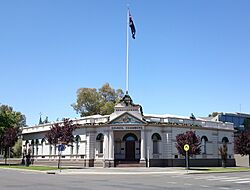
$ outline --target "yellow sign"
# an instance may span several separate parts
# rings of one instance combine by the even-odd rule
[[[189,145],[187,144],[184,145],[184,150],[187,151],[189,150]]]

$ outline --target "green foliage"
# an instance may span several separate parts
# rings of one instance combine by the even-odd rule
[[[114,111],[114,107],[116,103],[118,103],[121,98],[122,98],[124,94],[122,90],[118,89],[116,90],[110,87],[109,83],[105,83],[102,87],[97,90],[98,89],[92,88],[82,88],[78,89],[77,94],[77,99],[76,103],[72,105],[72,106],[78,114],[79,112],[81,116],[88,116],[92,115],[99,114],[103,115],[110,114]]]
[[[13,157],[18,158],[20,158],[22,155],[22,139],[18,139],[14,146],[13,147]]]
[[[11,128],[15,128],[19,129],[26,126],[26,119],[24,115],[20,112],[18,112],[14,111],[12,107],[5,105],[0,105],[0,137],[4,133],[6,129]]]
[[[4,150],[4,154],[6,158],[6,156],[10,147],[14,146],[14,145],[18,138],[18,134],[19,134],[21,128],[26,126],[26,119],[24,115],[20,112],[17,112],[13,110],[13,108],[7,105],[0,105],[0,149]]]
[[[244,130],[250,130],[250,118],[245,118],[244,121],[243,126],[244,124]]]
[[[215,117],[220,114],[222,113],[220,112],[212,112],[212,114],[209,114],[208,117]]]
[[[29,170],[44,171],[54,170],[58,170],[58,169],[57,167],[47,166],[31,166],[27,167],[22,165],[9,165],[11,166],[7,165],[8,166],[4,165],[0,165],[0,168],[9,168],[20,169],[24,170],[25,169]]]

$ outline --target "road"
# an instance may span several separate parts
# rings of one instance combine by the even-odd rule
[[[0,189],[3,190],[41,190],[45,190],[49,189],[54,190],[95,190],[99,189],[106,190],[124,190],[128,189],[133,190],[159,190],[163,189],[180,190],[184,189],[201,190],[249,190],[250,182],[250,172],[225,173],[209,174],[169,174],[141,174],[137,175],[129,174],[120,175],[114,174],[105,175],[95,174],[88,175],[86,174],[70,175],[48,174],[36,172],[18,171],[14,170],[0,169]]]

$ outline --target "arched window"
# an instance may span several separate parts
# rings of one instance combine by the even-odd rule
[[[70,143],[69,147],[70,145],[70,154],[73,155],[74,146],[73,142],[71,143]]]
[[[79,135],[77,135],[75,139],[76,147],[76,154],[80,153],[79,152],[80,145],[80,141],[81,139]]]
[[[25,145],[23,153],[24,155],[28,154],[28,150],[29,146],[28,148],[29,144],[29,141],[27,139],[25,142]]]
[[[35,151],[36,155],[38,155],[39,147],[39,140],[37,139],[35,140],[36,152]]]
[[[34,145],[35,143],[33,139],[31,142],[31,155],[34,155],[34,151],[35,149]]]
[[[222,139],[222,143],[225,144],[227,144],[229,141],[227,137],[223,137]]]
[[[206,136],[202,136],[201,141],[201,150],[202,154],[207,154],[207,144],[208,138]]]
[[[41,155],[45,154],[44,153],[44,149],[45,139],[44,137],[41,141]]]
[[[57,149],[57,145],[55,143],[54,148],[54,155],[58,154],[56,153]]]
[[[126,134],[123,138],[123,141],[138,141],[138,139],[136,135],[132,133],[130,133]]]
[[[103,149],[104,135],[101,133],[99,133],[96,138],[96,140],[99,144],[99,152],[98,153],[102,154],[103,153]]]
[[[49,143],[49,155],[52,155],[52,145],[53,144]]]
[[[161,141],[161,137],[158,133],[154,133],[151,138],[152,138],[153,144],[153,154],[159,154],[159,142]]]

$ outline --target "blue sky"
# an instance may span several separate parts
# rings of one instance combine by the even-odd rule
[[[187,115],[206,116],[213,111],[234,112],[239,112],[241,104],[241,112],[250,113],[250,76],[250,1],[246,0],[201,0],[159,0],[155,1],[149,0],[108,0],[104,1],[98,0],[50,0],[36,1],[0,0],[0,21],[1,25],[0,34],[0,103],[9,105],[25,114],[29,125],[37,124],[40,112],[51,121],[64,117],[79,117],[70,105],[76,101],[76,90],[81,87],[100,87],[108,81],[112,87],[125,89],[126,37],[126,6],[129,2],[137,32],[135,41],[130,38],[130,76],[129,93],[135,102],[142,105],[145,113]]]

